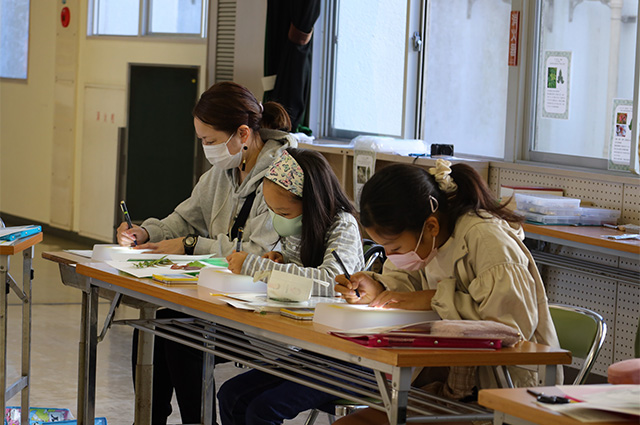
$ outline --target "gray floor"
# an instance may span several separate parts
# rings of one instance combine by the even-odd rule
[[[78,346],[81,294],[77,289],[66,287],[61,282],[57,265],[40,257],[43,251],[59,251],[63,249],[88,249],[92,248],[63,239],[45,235],[44,242],[37,245],[33,266],[35,273],[33,284],[30,405],[38,407],[55,407],[68,408],[76,417],[77,373]],[[131,338],[132,330],[128,327],[114,326],[98,346],[96,410],[96,417],[106,417],[109,425],[129,425],[133,423],[134,411],[134,397],[130,366]],[[18,298],[12,293],[9,298],[8,318],[7,371],[7,382],[12,383],[20,376],[21,354],[21,327],[20,320],[21,310]],[[243,371],[230,364],[224,364],[216,368],[216,380],[218,384]],[[21,283],[22,260],[20,256],[11,257],[11,275]],[[136,317],[136,310],[126,308],[118,313],[117,318]],[[168,420],[173,424],[181,423],[174,399],[174,412]],[[307,416],[305,412],[285,424],[303,424]],[[324,414],[316,420],[316,425],[328,425],[328,420]],[[100,318],[104,317],[109,305],[100,303]],[[19,395],[8,401],[7,405],[20,405],[20,399]]]

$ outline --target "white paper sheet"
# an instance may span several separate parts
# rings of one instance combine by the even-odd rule
[[[571,417],[582,422],[621,422],[628,419],[615,413],[621,413],[640,416],[640,385],[605,385],[557,386],[566,396],[582,401],[578,403],[560,404],[552,404],[538,403],[543,407]]]

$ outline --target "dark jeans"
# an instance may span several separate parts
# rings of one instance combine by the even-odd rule
[[[221,421],[222,425],[263,425],[282,424],[284,420],[295,418],[299,413],[312,408],[317,408],[337,399],[336,396],[295,383],[258,370],[252,370],[226,381],[219,390],[217,395]]]
[[[152,421],[152,425],[166,425],[168,416],[172,413],[171,400],[174,389],[175,391],[181,417],[183,423],[188,424],[200,423],[201,417],[202,384],[203,376],[203,352],[199,350],[159,337],[155,337],[154,346]],[[191,316],[168,309],[159,309],[156,314],[156,318],[186,318]],[[135,369],[137,358],[138,336],[138,330],[135,328],[133,336],[132,362],[134,385],[135,383]],[[215,363],[217,364],[228,361],[216,356]],[[212,424],[216,424],[214,407]]]

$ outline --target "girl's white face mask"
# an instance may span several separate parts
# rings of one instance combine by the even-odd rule
[[[203,145],[203,149],[206,159],[213,165],[225,169],[232,169],[240,166],[242,159],[242,149],[234,155],[230,154],[227,146],[229,142],[235,134],[235,132],[227,139],[226,143],[210,145]]]

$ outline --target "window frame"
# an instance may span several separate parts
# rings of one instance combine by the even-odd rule
[[[31,39],[31,32],[30,34],[31,26],[31,0],[27,0],[26,3],[27,14],[26,25],[26,36],[27,40],[26,43],[27,45],[24,68],[24,76],[7,76],[0,74],[0,81],[15,81],[24,82],[28,81],[29,77],[29,70]]]
[[[318,87],[312,88],[311,100],[320,103],[319,109],[321,113],[317,121],[321,134],[330,139],[349,140],[359,135],[366,134],[380,135],[376,133],[367,133],[335,128],[333,122],[333,110],[335,86],[337,42],[339,38],[337,32],[339,18],[337,14],[340,0],[330,0],[324,4],[314,32],[322,34],[321,41],[314,43],[314,51],[322,51],[321,67],[313,67],[322,73],[324,77]],[[424,15],[424,3],[419,0],[407,0],[407,21],[405,32],[408,38],[405,45],[405,58],[402,124],[401,138],[418,138],[421,122],[418,113],[421,109],[421,105],[419,93],[422,87],[420,75],[422,74],[424,58],[424,48],[417,51],[413,48],[410,33],[419,32],[423,41]],[[314,53],[314,62],[318,62],[319,55]],[[311,116],[313,121],[313,108],[311,108]],[[390,137],[398,137],[397,134]]]
[[[535,151],[534,146],[536,134],[536,124],[537,112],[536,103],[538,96],[538,83],[540,59],[539,54],[541,34],[541,24],[542,6],[541,2],[529,2],[527,10],[523,12],[529,28],[527,41],[530,46],[527,50],[527,59],[529,63],[527,71],[528,77],[526,84],[525,102],[527,107],[524,122],[521,154],[519,158],[515,158],[515,162],[529,162],[590,169],[604,171],[608,170],[608,158],[600,158]],[[637,104],[637,94],[634,98],[634,105]],[[636,77],[635,87],[637,87],[638,81]],[[636,59],[636,76],[638,72]]]
[[[98,38],[112,37],[132,39],[142,38],[151,39],[169,39],[189,41],[200,41],[205,42],[208,34],[209,0],[202,0],[201,10],[200,29],[200,33],[177,33],[155,32],[151,31],[151,0],[139,0],[138,34],[134,35],[104,34],[100,34],[96,33],[97,29],[98,10],[94,4],[100,0],[89,0],[88,5],[87,37],[100,37]]]
[[[487,159],[507,162],[579,169],[598,172],[617,173],[624,175],[628,173],[608,169],[608,158],[595,158],[534,151],[538,67],[539,55],[541,6],[539,1],[511,0],[511,10],[520,12],[518,62],[517,66],[510,66],[508,70],[507,110],[503,159],[492,157]],[[332,142],[348,142],[358,134],[373,134],[336,130],[331,128],[332,103],[334,98],[332,94],[335,52],[332,43],[335,36],[336,15],[338,0],[329,0],[323,9],[315,30],[313,70],[310,111],[310,122],[316,125],[319,138]],[[414,111],[414,122],[408,112],[404,114],[403,137],[425,139],[425,134],[423,113],[426,99],[423,89],[426,72],[424,47],[419,53],[417,63],[412,74],[407,64],[404,86],[405,111]],[[428,0],[409,0],[407,28],[417,23],[423,42],[427,34],[428,18],[426,14]],[[633,104],[634,120],[640,122],[640,54],[636,54]],[[638,145],[632,141],[638,140],[639,125],[635,125],[632,134],[630,171],[640,175],[640,165],[636,162]],[[640,23],[636,31],[636,51],[640,43]],[[412,89],[416,94],[413,106],[407,100]],[[462,153],[465,158],[486,158]],[[640,20],[640,1],[637,15]],[[407,41],[407,50],[411,44]]]

